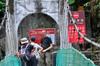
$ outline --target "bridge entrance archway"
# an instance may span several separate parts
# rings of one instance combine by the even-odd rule
[[[28,31],[32,29],[38,29],[51,28],[55,28],[56,32],[55,36],[56,34],[55,39],[55,43],[59,45],[60,45],[60,39],[59,28],[57,23],[53,18],[46,14],[40,13],[32,13],[34,14],[30,14],[23,19],[20,23],[18,29],[18,37],[19,39],[23,37],[30,37],[28,35]]]

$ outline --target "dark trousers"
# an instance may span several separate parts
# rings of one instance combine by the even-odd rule
[[[46,53],[41,55],[40,64],[39,66],[52,66],[52,61],[51,56],[51,52],[46,52]]]
[[[21,62],[22,62],[21,66],[37,66],[38,62],[38,61],[35,56],[31,56],[30,60],[27,60],[23,57],[19,57],[21,58]]]

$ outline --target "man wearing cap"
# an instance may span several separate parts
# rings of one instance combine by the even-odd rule
[[[27,38],[24,38],[20,39],[20,41],[19,52],[17,54],[18,57],[20,57],[22,62],[22,66],[35,66],[36,61],[36,57],[30,53],[33,52],[35,50],[34,46],[32,46],[29,42]]]

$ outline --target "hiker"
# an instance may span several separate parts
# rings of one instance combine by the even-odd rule
[[[51,64],[51,50],[53,46],[52,41],[50,37],[46,36],[46,32],[45,34],[44,32],[43,37],[41,41],[41,45],[43,49],[42,52],[43,55],[42,58],[44,60],[44,64],[46,64],[42,66],[51,66],[52,62]]]
[[[40,54],[43,49],[39,44],[35,43],[36,38],[33,36],[32,36],[30,40],[31,40],[31,46],[32,44],[35,48],[34,52],[32,54],[36,56],[37,62],[39,64],[35,64],[39,66]]]
[[[37,66],[35,65],[36,63],[36,59],[35,55],[30,54],[33,52],[34,52],[35,49],[34,46],[32,46],[29,42],[27,38],[22,38],[19,43],[20,43],[19,50],[16,55],[19,57],[20,57],[22,64],[22,66]]]

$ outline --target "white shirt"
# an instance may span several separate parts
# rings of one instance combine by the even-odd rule
[[[31,42],[31,45],[33,45],[35,49],[33,53],[31,54],[35,55],[37,59],[40,58],[39,51],[39,49],[43,48],[38,44],[33,42]]]

